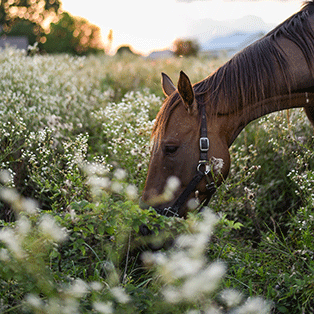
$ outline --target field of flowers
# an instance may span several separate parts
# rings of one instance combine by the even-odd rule
[[[313,129],[302,110],[276,113],[255,121],[244,130],[231,148],[232,166],[228,180],[219,188],[204,214],[191,213],[187,220],[155,216],[153,210],[140,210],[137,204],[145,180],[149,156],[149,139],[154,119],[163,101],[160,83],[160,72],[165,72],[176,81],[180,70],[184,70],[194,82],[204,79],[225,60],[183,58],[155,61],[129,56],[103,56],[73,57],[65,55],[27,56],[25,52],[8,48],[0,52],[0,260],[0,313],[7,313],[226,313],[288,313],[293,314],[314,313],[314,143]],[[139,236],[139,227],[143,222],[157,234],[152,238]],[[151,246],[164,243],[163,249],[153,253]]]

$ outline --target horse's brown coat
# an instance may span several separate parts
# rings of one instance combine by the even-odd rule
[[[280,110],[298,107],[304,107],[308,117],[314,125],[314,1],[309,1],[302,10],[280,25],[264,37],[242,51],[211,75],[200,82],[192,86],[188,77],[181,71],[177,90],[168,75],[162,74],[162,88],[167,97],[160,111],[157,116],[152,135],[154,145],[152,149],[146,184],[143,193],[143,201],[157,207],[163,208],[170,206],[174,201],[155,204],[154,199],[163,192],[167,180],[171,175],[180,178],[181,185],[177,192],[176,197],[182,192],[195,173],[199,158],[199,133],[200,127],[199,106],[204,104],[206,108],[208,136],[210,142],[209,157],[221,158],[224,162],[221,172],[215,179],[218,185],[227,177],[230,166],[229,148],[240,132],[249,122],[269,113]],[[198,186],[200,200],[205,199],[205,181]],[[188,209],[186,206],[180,210],[180,216],[185,216]]]

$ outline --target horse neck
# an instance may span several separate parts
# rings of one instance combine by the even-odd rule
[[[309,108],[314,109],[314,93],[304,91],[291,94],[282,95],[269,98],[249,106],[245,107],[241,110],[237,112],[232,113],[229,115],[224,115],[219,118],[219,114],[217,119],[221,121],[221,128],[227,129],[227,142],[229,147],[246,125],[247,125],[252,121],[258,118],[268,114],[274,112],[287,109],[304,107],[305,109]]]
[[[272,51],[274,54],[270,55],[268,60],[263,60],[267,75],[264,75],[262,71],[256,74],[251,71],[246,74],[242,75],[238,81],[233,80],[234,87],[233,90],[242,91],[240,94],[234,94],[228,98],[228,102],[224,104],[225,94],[229,92],[226,88],[219,96],[218,105],[216,111],[217,116],[222,121],[222,128],[228,129],[227,140],[229,147],[244,127],[252,121],[267,114],[277,111],[293,108],[304,107],[311,121],[313,121],[314,91],[314,62],[307,56],[314,55],[314,47],[313,42],[306,46],[312,51],[304,51],[306,44],[304,41],[303,50],[294,42],[279,34],[274,40],[267,36],[254,44],[246,51],[244,51],[243,56],[249,56],[251,61],[254,63],[254,53],[261,55],[261,47],[266,45],[273,45]],[[230,102],[238,97],[239,100],[237,105],[231,109]],[[251,96],[246,92],[251,89],[253,84],[253,90],[256,96]],[[238,66],[244,59],[240,55],[234,60],[238,61]],[[310,24],[314,29],[314,21],[313,16],[310,16]],[[261,76],[265,78],[258,80],[257,78]],[[252,84],[248,79],[252,78]],[[255,69],[257,68],[257,64],[254,64]],[[232,62],[228,65],[232,67]],[[225,68],[224,72],[229,72]],[[245,67],[249,67],[248,63]],[[221,76],[223,80],[225,76]]]

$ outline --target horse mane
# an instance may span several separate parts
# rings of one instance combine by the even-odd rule
[[[163,104],[161,108],[156,117],[151,136],[151,140],[155,145],[156,143],[156,148],[159,146],[161,137],[162,137],[165,131],[167,123],[172,112],[178,105],[181,101],[181,98],[178,92],[178,91],[171,93]]]
[[[280,95],[282,91],[276,79],[279,75],[283,78],[286,85],[286,89],[290,93],[291,89],[294,84],[294,78],[289,71],[287,60],[284,50],[278,45],[277,40],[279,36],[284,37],[293,42],[300,50],[303,54],[313,77],[314,77],[314,64],[312,60],[314,56],[314,33],[308,20],[308,16],[314,14],[314,0],[306,2],[301,10],[282,23],[263,37],[241,51],[234,56],[226,63],[208,77],[193,86],[197,102],[199,106],[204,105],[209,106],[213,115],[227,114],[241,110],[247,104],[253,104],[274,96]],[[152,137],[156,139],[160,139],[165,130],[169,118],[172,112],[180,102],[180,96],[177,91],[170,95],[163,105],[157,116],[153,130]],[[274,68],[280,71],[277,75],[274,75]]]
[[[253,104],[268,98],[282,94],[281,86],[279,86],[277,79],[280,75],[284,80],[289,94],[294,83],[294,78],[289,71],[287,60],[284,50],[278,45],[277,40],[279,36],[284,37],[293,42],[300,49],[304,56],[313,77],[314,75],[314,66],[313,62],[314,50],[314,33],[308,20],[308,16],[314,13],[314,1],[309,1],[304,4],[302,9],[257,41],[244,49],[238,53],[209,77],[194,85],[196,97],[203,95],[204,102],[210,104],[213,114],[226,114],[237,111],[242,109],[244,104]],[[277,75],[273,75],[276,68],[280,71]],[[224,101],[219,101],[221,97]]]

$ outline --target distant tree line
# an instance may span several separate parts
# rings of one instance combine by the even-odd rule
[[[2,0],[0,3],[0,36],[26,36],[30,45],[34,45],[37,41],[40,51],[51,53],[59,53],[63,52],[78,55],[83,55],[100,52],[104,52],[105,47],[101,37],[101,32],[99,27],[90,23],[86,19],[79,17],[75,17],[66,12],[61,11],[61,0]]]
[[[176,39],[173,44],[172,50],[173,54],[177,57],[195,57],[197,56],[200,49],[200,47],[197,41],[198,40],[184,39]],[[128,55],[139,56],[138,54],[134,52],[131,46],[125,45],[120,47],[119,48],[116,53],[118,55]]]
[[[176,56],[184,56],[188,57],[193,56],[197,56],[198,53],[200,49],[198,42],[196,40],[184,39],[176,39],[174,42],[173,47],[173,51]]]

